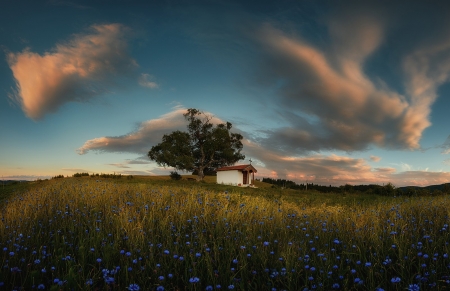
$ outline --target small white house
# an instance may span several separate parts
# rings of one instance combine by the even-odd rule
[[[250,164],[242,165],[222,167],[217,169],[217,183],[222,184],[240,186],[248,186],[253,184],[254,178],[254,174],[258,171]]]

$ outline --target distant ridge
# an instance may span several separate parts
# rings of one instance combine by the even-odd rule
[[[397,188],[403,191],[414,190],[426,190],[431,192],[435,190],[439,190],[445,192],[450,192],[450,183],[446,183],[437,185],[422,186],[424,187],[418,186],[409,186],[399,187]]]

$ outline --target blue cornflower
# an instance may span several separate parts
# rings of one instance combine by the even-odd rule
[[[201,253],[196,252],[198,253],[194,254],[197,256],[195,257],[201,257]]]
[[[39,284],[38,287],[39,290],[44,290],[45,289],[45,285],[43,284]]]
[[[263,244],[263,246],[268,246],[269,244],[269,242],[265,241]]]
[[[97,260],[95,260],[99,263],[103,262],[102,261],[102,259],[101,258],[97,258]]]
[[[113,281],[115,281],[113,277],[109,277],[107,275],[104,279],[107,284],[111,284],[115,282]]]
[[[236,260],[235,258],[233,261],[233,264],[237,264],[238,262],[237,258]]]
[[[189,279],[189,282],[192,283],[196,283],[200,281],[201,280],[197,277],[193,277]]]
[[[385,291],[385,290],[379,287],[378,287],[374,290],[377,291]]]
[[[204,289],[207,291],[212,291],[213,289],[214,288],[210,285],[209,285]]]
[[[168,255],[170,253],[169,250],[164,250],[164,254]]]
[[[399,283],[401,280],[401,278],[397,277],[393,277],[391,280],[392,283]]]
[[[164,291],[165,290],[163,286],[159,286],[155,289],[158,291]]]
[[[136,291],[140,290],[140,287],[136,284],[130,284],[128,288],[127,286],[127,289],[132,291]]]
[[[169,273],[168,276],[168,278],[171,278],[169,279],[173,278],[173,274]]]
[[[93,280],[91,279],[89,279],[86,281],[86,285],[91,285],[89,286],[93,285]]]
[[[10,256],[14,256],[15,253],[11,251],[9,254]]]
[[[160,276],[157,278],[161,281],[163,281],[165,279],[164,276]]]
[[[415,284],[410,284],[407,290],[410,291],[419,291],[420,289],[419,285]]]
[[[367,267],[371,267],[371,262],[366,262],[365,265]]]
[[[126,252],[125,256],[126,255],[128,257],[132,256],[131,255],[131,252]]]
[[[37,258],[34,262],[34,264],[40,264],[41,261],[38,259]]]
[[[229,285],[228,288],[230,290],[234,289],[236,287],[233,285]]]
[[[333,289],[339,289],[340,287],[340,285],[338,283],[334,283],[332,286]]]

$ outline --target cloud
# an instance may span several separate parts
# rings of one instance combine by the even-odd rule
[[[450,152],[450,135],[449,135],[446,140],[440,147],[441,149],[442,147],[442,152],[440,153],[445,154],[449,154]]]
[[[282,128],[266,131],[268,138],[260,141],[274,148],[278,147],[286,152],[303,152],[335,149],[349,151],[366,149],[371,143],[381,147],[388,146],[394,147],[398,145],[409,148],[417,148],[416,140],[408,142],[400,142],[398,128],[403,121],[404,114],[409,105],[404,96],[382,86],[378,86],[364,74],[363,65],[365,60],[381,42],[382,36],[381,27],[374,21],[369,21],[358,18],[356,22],[349,22],[348,26],[343,24],[334,34],[337,44],[335,50],[326,53],[298,38],[289,37],[282,32],[269,26],[263,28],[260,39],[266,48],[266,67],[264,81],[274,82],[278,80],[281,109],[289,126]],[[340,32],[349,28],[348,35]],[[348,41],[350,35],[356,40]]]
[[[381,159],[382,158],[377,156],[371,155],[370,157],[370,161],[371,160],[375,162],[379,162]]]
[[[154,89],[158,88],[160,86],[155,82],[150,80],[154,79],[153,78],[151,75],[142,73],[139,78],[139,85],[149,88]]]
[[[28,49],[18,53],[9,53],[6,58],[16,81],[15,94],[9,96],[20,104],[23,110],[28,117],[34,120],[42,119],[48,113],[55,112],[64,104],[70,102],[86,102],[97,96],[109,91],[121,78],[128,75],[137,65],[134,59],[129,56],[127,40],[128,29],[120,24],[107,24],[103,25],[93,25],[88,33],[75,35],[68,42],[59,44],[52,50],[41,55],[33,52]]]
[[[187,110],[176,106],[175,110],[156,119],[153,119],[143,122],[139,125],[137,130],[122,136],[112,137],[101,137],[92,139],[85,142],[77,151],[80,156],[87,153],[90,151],[123,153],[123,152],[140,154],[141,155],[147,153],[153,145],[160,143],[163,135],[168,134],[176,130],[186,131],[187,123],[183,115]],[[215,117],[210,121],[213,123],[221,123],[223,122],[219,119]]]
[[[265,177],[284,178],[295,181],[298,183],[312,183],[322,185],[329,185],[338,186],[346,184],[358,185],[365,184],[385,184],[389,182],[393,183],[396,187],[405,186],[422,186],[446,183],[450,180],[450,172],[416,171],[410,170],[411,166],[404,164],[404,170],[398,173],[395,168],[387,167],[372,168],[365,159],[357,159],[333,154],[329,155],[314,155],[299,157],[294,157],[278,153],[272,150],[264,148],[259,144],[246,140],[244,144],[245,153],[247,158],[252,158],[258,171],[257,176],[259,178]]]
[[[385,10],[392,10],[383,17],[380,11],[372,12],[361,9],[352,9],[348,6],[325,18],[327,33],[321,33],[319,41],[305,31],[304,35],[299,34],[297,30],[277,29],[275,24],[264,24],[255,35],[259,58],[258,75],[258,84],[264,88],[274,89],[275,106],[285,121],[286,126],[264,131],[267,139],[260,139],[266,146],[287,153],[304,154],[326,150],[356,151],[369,149],[373,146],[392,149],[421,149],[420,143],[424,130],[431,125],[430,118],[431,108],[437,97],[438,87],[450,80],[450,42],[447,36],[450,29],[428,38],[429,42],[422,44],[410,41],[407,46],[395,39],[402,30],[398,28],[392,12],[398,6],[393,4]],[[387,56],[396,58],[397,62],[390,64],[389,70],[398,73],[399,82],[403,82],[404,87],[396,85],[387,76],[385,80],[372,72],[376,62],[390,62]],[[387,53],[386,42],[391,49]],[[406,23],[410,23],[413,19],[406,19]]]

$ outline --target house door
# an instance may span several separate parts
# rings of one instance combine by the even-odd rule
[[[248,172],[247,171],[243,171],[243,184],[248,184]]]

